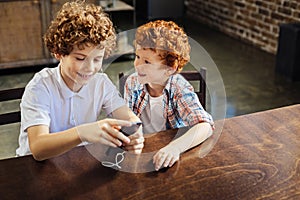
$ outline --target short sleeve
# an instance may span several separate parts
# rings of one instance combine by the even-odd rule
[[[20,104],[21,110],[22,131],[24,131],[29,127],[35,125],[50,125],[50,103],[49,101],[50,97],[48,92],[46,88],[43,84],[30,84],[26,86],[25,91]]]

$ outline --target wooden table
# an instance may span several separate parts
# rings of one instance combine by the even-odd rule
[[[286,107],[237,117],[226,119],[220,139],[210,153],[204,158],[198,158],[199,146],[183,154],[180,161],[173,167],[156,172],[140,173],[130,173],[104,167],[83,147],[76,148],[61,156],[41,162],[37,162],[30,156],[8,159],[0,161],[0,199],[219,199],[300,199],[300,105]],[[154,135],[146,139],[146,148],[151,151],[157,145],[163,145],[158,141],[158,136]],[[167,142],[167,138],[172,138],[173,131],[158,134],[164,138],[162,142]],[[216,122],[216,128],[222,128]]]

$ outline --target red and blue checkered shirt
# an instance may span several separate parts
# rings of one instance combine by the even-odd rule
[[[163,92],[163,106],[165,111],[164,116],[166,120],[166,129],[175,128],[179,128],[188,126],[192,126],[198,123],[205,122],[209,122],[213,128],[214,123],[212,118],[210,114],[205,111],[200,102],[197,95],[194,91],[193,86],[180,74],[170,76]],[[127,78],[125,86],[124,97],[130,109],[139,117],[145,108],[149,101],[149,95],[144,85],[140,84],[137,78],[137,74],[135,73]]]

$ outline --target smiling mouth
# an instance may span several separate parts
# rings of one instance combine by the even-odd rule
[[[138,76],[142,76],[142,77],[146,76],[146,74],[138,73]]]
[[[79,73],[77,73],[78,76],[84,79],[88,79],[92,77],[94,75],[91,74],[87,75]]]

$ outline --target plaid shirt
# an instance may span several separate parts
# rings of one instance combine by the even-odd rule
[[[179,74],[171,75],[164,89],[163,94],[163,106],[165,110],[164,115],[166,122],[166,128],[179,128],[187,126],[192,126],[198,123],[202,122],[206,122],[210,123],[213,127],[214,122],[210,114],[207,113],[203,108],[191,84]],[[141,113],[146,107],[149,101],[149,95],[144,86],[138,82],[137,76],[136,72],[130,76],[126,80],[124,96],[127,103],[129,107],[136,115],[140,117]]]

